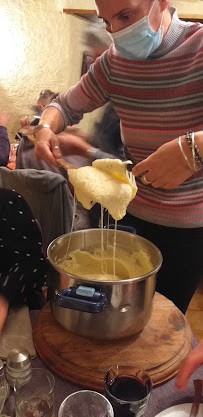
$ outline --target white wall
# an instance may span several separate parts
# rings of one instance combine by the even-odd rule
[[[43,89],[49,88],[56,92],[66,90],[77,82],[80,77],[82,57],[82,48],[80,44],[80,36],[84,26],[84,21],[72,15],[62,13],[62,9],[66,7],[73,7],[73,2],[66,0],[16,0],[11,2],[7,0],[1,0],[0,5],[0,56],[1,60],[0,65],[0,107],[6,110],[10,116],[8,130],[11,143],[14,138],[15,132],[19,127],[19,118],[26,115],[32,116],[30,108],[35,102],[39,92]],[[82,127],[86,130],[90,132],[93,118],[93,115],[88,115],[82,123]],[[89,0],[83,0],[83,4],[87,2]]]

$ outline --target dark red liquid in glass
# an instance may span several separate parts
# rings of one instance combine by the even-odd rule
[[[146,386],[145,386],[133,376],[128,376],[122,375],[117,377],[113,380],[109,386],[109,390],[113,396],[122,400],[131,402],[133,401],[137,401],[146,397],[148,393],[147,390]]]
[[[150,385],[145,385],[135,377],[133,376],[120,375],[113,379],[108,385],[108,392],[106,389],[105,394],[113,406],[114,412],[115,417],[135,417],[138,415],[140,416],[144,414],[144,409],[145,401],[140,404],[138,403],[132,404],[137,401],[142,400],[146,397],[150,391]],[[143,409],[143,414],[140,414],[142,409]],[[121,403],[125,400],[125,404]],[[147,398],[146,401],[147,404]]]

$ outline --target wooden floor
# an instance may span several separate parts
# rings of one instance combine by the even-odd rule
[[[190,324],[193,333],[197,339],[198,340],[203,339],[203,279],[202,281],[195,293],[190,303],[186,312],[186,317]]]

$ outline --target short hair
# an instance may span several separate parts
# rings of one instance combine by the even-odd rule
[[[42,90],[39,94],[38,99],[43,99],[47,100],[48,99],[55,94],[54,92],[49,89],[45,89],[47,90]]]
[[[105,28],[105,25],[103,21],[97,18],[98,19],[87,24],[83,33],[82,43],[88,48],[91,48],[104,47],[104,49],[107,49],[110,45],[112,43],[112,39],[111,38],[108,34]]]
[[[46,100],[45,101],[47,106],[53,99],[55,99],[57,97],[59,93],[55,93],[52,91],[48,89],[44,90],[42,90],[39,94],[37,101],[40,99]],[[39,105],[37,104],[35,104],[31,106],[31,110],[37,114],[35,115],[41,115],[41,110]]]
[[[56,98],[59,94],[59,92],[55,93],[50,96],[50,102]]]

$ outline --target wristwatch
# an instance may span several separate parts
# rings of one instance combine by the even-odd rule
[[[33,133],[34,137],[36,137],[36,133],[39,132],[37,131],[43,128],[46,128],[51,129],[50,125],[46,124],[39,124],[35,126]]]

